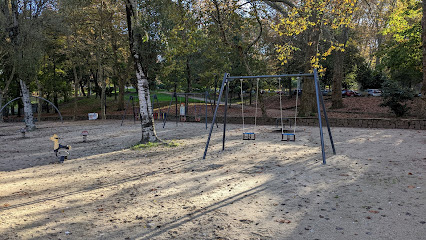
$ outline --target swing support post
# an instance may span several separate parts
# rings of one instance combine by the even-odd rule
[[[318,98],[321,103],[321,104],[324,114],[325,121],[327,125],[328,136],[329,136],[332,149],[333,149],[333,154],[336,155],[336,150],[334,147],[333,136],[331,136],[330,124],[328,120],[327,113],[327,112],[325,109],[324,98],[323,98],[321,93],[319,90],[319,83],[318,74],[316,69],[314,69],[314,74],[315,88],[317,92],[317,103],[318,111],[320,111],[318,100]],[[321,120],[321,116],[319,120],[320,125],[320,129],[322,133]],[[321,136],[322,144],[323,145],[324,145],[324,138],[322,137]],[[322,157],[324,158],[323,164],[325,164],[325,156]],[[322,145],[323,154],[324,155],[324,146],[323,147]],[[317,115],[320,116],[320,114]]]
[[[225,84],[226,84],[228,80],[227,79],[228,75],[226,72],[224,75],[224,79],[223,79],[220,91],[214,113],[211,126],[210,129],[209,134],[206,145],[205,150],[203,155],[203,159],[205,159],[210,141],[212,132],[213,131],[214,123],[216,122],[217,112],[219,107],[223,92]]]
[[[223,137],[222,148],[222,152],[225,148],[225,139],[227,116],[228,93],[229,91],[229,82],[236,79],[250,79],[271,78],[294,77],[309,77],[313,78],[315,89],[316,95],[318,116],[320,135],[322,156],[323,164],[326,164],[326,157],[324,143],[323,131],[322,127],[321,108],[321,104],[323,109],[325,119],[333,152],[333,154],[336,154],[328,119],[326,112],[324,101],[322,95],[320,91],[318,74],[316,69],[314,69],[313,73],[297,74],[270,75],[252,76],[231,76],[225,72],[218,98],[218,102],[214,111],[212,123],[210,129],[203,156],[205,160],[211,138],[212,133],[214,124],[216,121],[217,114],[221,99],[226,86],[225,100],[224,121]]]
[[[208,93],[208,91],[206,91],[205,94],[205,121],[206,131],[208,128],[208,120],[207,116],[208,114],[207,110],[208,112],[208,107],[207,103],[208,99],[207,101]]]
[[[316,93],[317,106],[318,116],[319,125],[321,144],[322,156],[323,160],[323,164],[326,164],[326,159],[324,145],[323,133],[322,122],[320,104],[320,99],[319,94],[320,96],[319,84],[317,76],[317,72],[315,68],[314,71],[314,81]],[[325,108],[324,111],[325,113]]]
[[[226,87],[225,100],[224,118],[224,122],[223,135],[223,139],[222,150],[223,152],[225,148],[226,130],[227,114],[228,97],[229,93],[229,82],[227,82],[225,86]]]

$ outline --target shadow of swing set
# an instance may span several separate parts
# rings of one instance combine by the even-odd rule
[[[256,87],[256,91],[255,126],[256,129],[257,104],[258,100],[258,87],[260,79],[271,78],[279,78],[280,98],[281,124],[281,141],[295,141],[297,110],[298,92],[296,95],[296,109],[294,127],[293,133],[284,133],[282,106],[282,91],[281,78],[290,77],[304,77],[313,79],[315,87],[316,98],[321,145],[323,164],[326,164],[326,160],[321,113],[321,104],[325,120],[334,156],[336,153],[333,140],[327,115],[323,98],[320,90],[317,69],[314,69],[312,73],[291,74],[273,75],[247,76],[232,76],[225,72],[218,98],[218,102],[220,104],[223,93],[225,92],[224,124],[222,140],[222,152],[225,148],[227,113],[228,98],[229,90],[229,83],[234,80],[240,79],[241,83],[242,116],[243,124],[243,140],[255,140],[255,131],[251,132],[245,131],[244,118],[244,111],[243,104],[244,106],[242,87],[242,83],[244,79],[257,79]],[[211,138],[214,124],[216,120],[219,104],[217,104],[214,113],[212,123],[210,129],[203,156],[205,160]],[[297,89],[300,89],[300,78],[298,81]]]

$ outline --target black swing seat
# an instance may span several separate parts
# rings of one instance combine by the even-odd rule
[[[252,132],[244,132],[243,135],[243,140],[255,140],[256,134]]]
[[[281,141],[295,141],[295,134],[293,133],[282,133],[282,137]]]

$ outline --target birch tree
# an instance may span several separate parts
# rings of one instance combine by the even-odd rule
[[[139,48],[138,43],[142,38],[141,29],[139,26],[139,13],[137,4],[137,0],[126,0],[126,12],[128,29],[129,41],[129,45],[132,59],[133,59],[135,73],[137,81],[138,89],[139,104],[140,108],[141,131],[141,143],[153,142],[158,141],[155,129],[154,121],[153,117],[152,106],[150,98],[149,85],[147,77],[142,68],[141,61],[138,51]]]

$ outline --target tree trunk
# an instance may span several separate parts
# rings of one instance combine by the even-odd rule
[[[298,115],[302,117],[312,116],[316,111],[316,97],[314,80],[311,78],[305,78],[303,81],[303,88],[299,114]],[[305,60],[306,63],[305,68],[306,73],[313,71],[311,61],[315,58],[318,51],[318,47],[320,35],[320,26],[317,25],[313,26],[310,31],[308,31],[306,51]],[[317,17],[314,12],[310,18],[310,22],[317,22]]]
[[[26,128],[28,131],[32,131],[35,130],[36,126],[35,127],[33,116],[32,107],[30,99],[29,91],[25,83],[21,80],[20,81],[22,95],[22,99],[24,106],[24,112]]]
[[[15,64],[13,64],[13,66],[11,74],[8,79],[4,88],[1,92],[0,90],[0,110],[2,106],[2,104],[3,97],[5,97],[7,96],[7,92],[10,84],[14,77],[16,68]],[[4,121],[3,120],[3,112],[0,112],[0,122]]]
[[[58,108],[59,109],[58,95],[55,91],[53,98],[54,98],[54,101],[53,102],[57,109]],[[59,112],[55,109],[54,108],[55,113],[57,113]]]
[[[333,75],[333,79],[332,98],[331,96],[332,102],[332,108],[335,109],[343,108],[344,107],[343,102],[341,90],[342,89],[343,69],[343,63],[344,55],[343,57],[344,52],[337,50],[334,54],[334,64]]]
[[[0,110],[2,107],[3,95],[1,91],[0,94]],[[3,111],[0,111],[0,122],[3,122]]]
[[[187,81],[187,93],[191,93],[192,89],[191,84],[191,73],[190,68],[189,59],[187,59],[186,62]],[[189,95],[187,94],[185,94],[185,111],[186,115],[188,115],[189,105]]]
[[[84,86],[82,81],[80,81],[80,90],[82,94],[83,97],[86,97],[86,92],[85,94]]]
[[[88,83],[88,91],[87,98],[90,98],[91,96],[91,90],[92,92],[91,85],[91,81],[89,78]]]
[[[38,99],[37,104],[38,102],[37,113],[37,118],[38,122],[41,122],[42,110],[42,103],[43,105],[42,99]],[[42,97],[43,93],[42,95],[42,90],[41,85],[39,81],[37,74],[35,77],[36,79],[36,83],[38,92],[38,96],[41,97]]]
[[[423,71],[423,80],[422,84],[421,93],[422,94],[419,101],[418,101],[419,117],[422,118],[426,118],[426,1],[423,1],[422,5],[423,5],[422,29],[422,45],[423,57],[422,61]]]
[[[333,73],[332,104],[332,108],[335,109],[343,108],[344,106],[341,92],[344,75],[343,71],[344,63],[345,52],[338,50],[336,50],[334,54],[334,66]],[[340,33],[337,37],[339,43],[346,45],[348,38],[348,27],[343,26]]]
[[[75,65],[73,65],[74,83],[74,102],[73,117],[73,121],[76,121],[77,115],[77,111],[78,103],[77,105],[78,99],[78,91],[80,80],[79,81]]]
[[[124,78],[120,76],[118,79],[119,90],[118,99],[118,110],[123,110],[124,108],[124,99],[125,87],[125,83]]]
[[[140,109],[141,131],[141,143],[153,142],[158,140],[155,129],[151,102],[150,97],[149,88],[149,84],[146,76],[142,70],[142,66],[139,58],[137,40],[135,39],[140,39],[140,34],[133,31],[133,23],[137,29],[138,24],[138,15],[137,4],[135,0],[126,0],[126,12],[128,29],[130,50],[134,64],[135,72],[138,85],[138,93]]]
[[[99,61],[99,68],[98,79],[101,83],[101,97],[100,95],[101,101],[101,111],[102,119],[105,120],[106,118],[106,81],[103,76],[103,69]]]
[[[121,87],[120,85],[122,81],[121,80],[122,77],[118,75],[120,75],[120,69],[118,61],[118,55],[117,53],[118,49],[117,42],[117,38],[113,28],[113,24],[112,20],[113,18],[111,17],[110,29],[111,33],[111,43],[112,47],[114,64],[113,69],[113,75],[115,79],[114,84],[114,90],[115,94],[114,95],[114,99],[117,100],[116,84],[118,81],[119,88]],[[121,94],[121,89],[119,89],[120,93],[120,95],[118,101],[118,110],[123,110],[124,108],[124,96],[125,95]],[[124,90],[123,88],[123,92],[124,94]],[[123,97],[121,100],[121,96]]]

